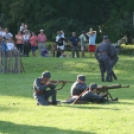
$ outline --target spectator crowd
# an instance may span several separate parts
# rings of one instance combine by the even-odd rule
[[[8,28],[4,28],[0,27],[0,47],[2,51],[3,49],[6,51],[13,49],[15,47],[17,48],[21,56],[29,57],[29,52],[31,51],[33,56],[36,57],[36,50],[38,49],[41,56],[46,57],[50,56],[46,47],[47,37],[45,34],[43,29],[41,29],[40,28],[38,36],[34,31],[30,31],[28,28],[28,25],[24,23],[21,23],[21,25],[16,35],[14,35],[10,32]],[[90,28],[88,33],[87,31],[87,33],[83,30],[80,36],[78,36],[77,37],[76,32],[72,32],[72,35],[68,40],[65,36],[65,34],[63,30],[57,31],[57,35],[56,35],[54,44],[51,45],[51,48],[52,56],[61,57],[67,57],[67,54],[65,54],[65,46],[68,45],[70,46],[71,50],[72,54],[71,52],[72,57],[76,57],[78,58],[80,57],[79,53],[79,49],[81,49],[81,57],[85,57],[85,52],[87,48],[90,53],[90,57],[92,57],[92,53],[94,53],[96,49],[95,41],[96,39],[97,32]],[[89,45],[88,42],[88,40],[89,41]]]

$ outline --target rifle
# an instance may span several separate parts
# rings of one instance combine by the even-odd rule
[[[87,102],[84,102],[80,101],[82,102],[77,102],[82,95],[87,91],[90,89],[88,88],[84,90],[78,97],[78,98],[75,99],[72,103],[72,104],[81,103],[79,104],[85,103]]]
[[[96,90],[96,92],[99,96],[100,94],[105,96],[107,99],[108,101],[110,97],[111,101],[114,101],[115,100],[112,96],[108,90],[111,89],[125,88],[129,88],[129,85],[122,86],[121,84],[113,84],[115,85],[110,85],[106,86],[106,85],[103,86],[99,85]],[[117,97],[117,99],[118,99],[118,98]]]
[[[59,84],[57,83],[62,83],[62,86],[59,88],[55,90],[61,90],[66,84],[67,83],[74,83],[72,81],[62,80],[49,80],[49,82]],[[44,84],[44,82],[41,83]]]
[[[55,83],[62,83],[62,86],[59,88],[55,90],[60,90],[68,83],[74,83],[72,81],[60,80],[54,81],[56,80],[50,80],[50,82]]]

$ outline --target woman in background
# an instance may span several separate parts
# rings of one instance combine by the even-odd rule
[[[32,32],[32,37],[31,35],[30,41],[32,53],[33,56],[36,57],[36,52],[37,48],[38,38],[35,34],[36,33]]]

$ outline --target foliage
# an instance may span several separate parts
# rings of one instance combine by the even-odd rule
[[[54,40],[55,36],[57,30],[63,29],[65,32],[67,37],[70,37],[70,33],[73,31],[77,31],[79,35],[84,28],[87,32],[91,26],[92,27],[96,30],[97,30],[99,34],[98,34],[97,42],[100,42],[102,38],[102,35],[106,34],[110,36],[111,40],[115,42],[121,37],[127,34],[129,44],[130,43],[134,33],[132,22],[133,23],[132,17],[134,1],[132,0],[127,1],[117,0],[91,0],[83,0],[85,1],[77,0],[54,0],[56,1],[50,0],[40,0],[36,1],[32,0],[1,0],[0,3],[0,13],[5,14],[4,18],[1,19],[0,24],[1,25],[9,27],[10,30],[15,34],[19,28],[21,22],[25,22],[29,25],[29,29],[36,32],[39,32],[39,29],[43,28],[45,31],[50,40]],[[103,34],[99,33],[101,28],[102,29],[102,33]]]

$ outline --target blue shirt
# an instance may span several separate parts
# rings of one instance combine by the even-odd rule
[[[96,37],[96,33],[92,35],[88,34],[87,34],[89,38],[89,45],[95,45]]]
[[[70,39],[70,43],[71,42],[73,46],[78,46],[79,39],[76,35],[75,38],[73,35]]]

